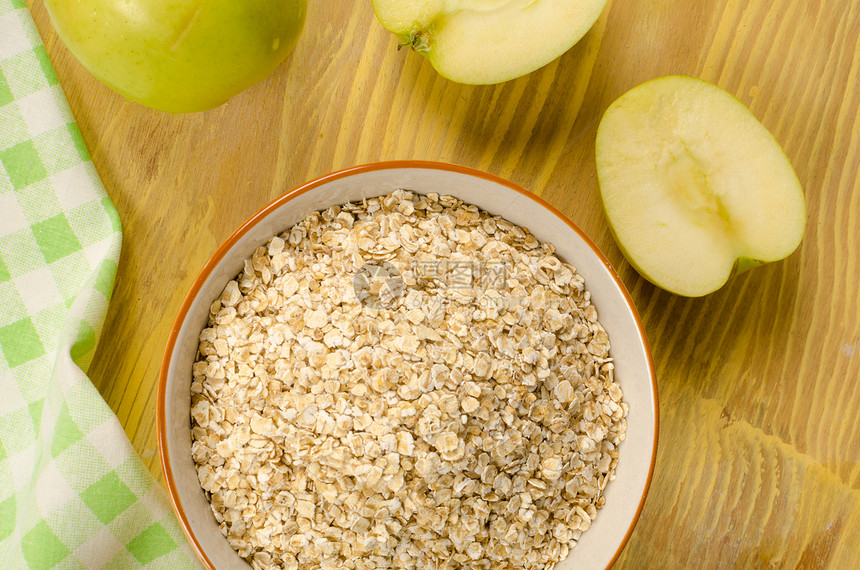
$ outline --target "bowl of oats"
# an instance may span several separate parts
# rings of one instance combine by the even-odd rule
[[[178,518],[203,563],[210,568],[369,569],[381,568],[562,570],[610,567],[625,545],[642,508],[655,464],[658,418],[655,373],[643,327],[628,293],[603,254],[575,225],[545,201],[510,182],[470,168],[432,162],[402,161],[363,165],[320,178],[275,199],[233,233],[202,269],[181,307],[166,347],[158,390],[157,423],[165,482]]]

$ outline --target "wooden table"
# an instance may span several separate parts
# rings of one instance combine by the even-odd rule
[[[806,0],[634,0],[610,2],[596,26],[573,50],[537,73],[499,86],[460,86],[439,77],[421,57],[404,49],[376,22],[369,1],[314,0],[295,54],[270,78],[212,112],[175,117],[126,102],[86,73],[57,40],[40,0],[30,0],[39,27],[99,173],[124,225],[124,245],[114,296],[90,374],[153,474],[160,479],[155,432],[155,392],[161,358],[171,324],[190,283],[217,245],[241,222],[273,198],[310,179],[344,167],[386,159],[426,159],[460,163],[501,175],[539,194],[569,215],[602,249],[619,271],[642,314],[657,368],[661,411],[660,443],[654,480],[640,520],[616,567],[623,568],[723,567],[765,568],[804,567],[852,568],[860,565],[860,116],[860,0],[829,2]],[[615,246],[600,208],[593,155],[596,126],[609,103],[642,81],[669,74],[688,74],[712,81],[741,99],[782,144],[806,191],[809,224],[801,248],[787,260],[745,274],[710,296],[691,300],[663,292],[636,275]]]

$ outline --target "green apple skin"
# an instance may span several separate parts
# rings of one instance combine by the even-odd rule
[[[402,45],[408,45],[426,57],[440,75],[458,83],[480,85],[501,83],[530,73],[560,57],[583,37],[600,17],[607,0],[372,0],[374,12],[382,25],[397,36]]]
[[[806,212],[803,191],[790,162],[775,139],[742,103],[720,88],[697,78],[670,76],[649,81],[627,92],[608,108],[600,123],[595,144],[598,180],[604,208],[613,235],[626,259],[636,270],[655,285],[682,296],[699,297],[717,290],[732,276],[790,255],[798,247],[805,229]]]
[[[291,51],[303,28],[307,0],[46,0],[45,4],[59,37],[84,67],[100,80],[129,99],[153,108],[173,113],[197,112],[217,107],[234,95],[268,77]]]

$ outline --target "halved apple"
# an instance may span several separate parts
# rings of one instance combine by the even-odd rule
[[[372,0],[374,12],[382,25],[397,36],[403,44],[426,56],[436,70],[444,77],[464,84],[496,84],[527,74],[553,61],[579,41],[597,20],[607,0]]]
[[[788,256],[797,248],[805,228],[804,195],[794,170],[776,140],[742,103],[713,84],[689,77],[671,76],[649,81],[627,92],[608,108],[599,125],[596,142],[597,172],[604,208],[614,236],[627,260],[647,279],[661,288],[685,296],[701,296],[717,290],[734,274]]]

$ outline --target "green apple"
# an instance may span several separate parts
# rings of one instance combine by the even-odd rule
[[[527,74],[553,61],[579,41],[597,20],[607,0],[372,0],[375,13],[381,24],[399,38],[403,45],[408,45],[425,56],[442,76],[457,82],[468,84],[496,84]]]
[[[733,274],[789,256],[799,244],[804,231],[806,215],[803,192],[792,166],[775,139],[742,103],[723,90],[705,81],[688,77],[672,76],[649,81],[625,93],[607,109],[599,126],[596,141],[597,173],[605,212],[614,235],[627,260],[653,284],[683,296],[701,296],[719,289]]]
[[[292,49],[302,29],[306,12],[306,0],[44,0],[49,14],[60,38],[82,65],[103,82],[128,98],[154,108],[174,113],[202,111],[222,104],[234,95],[269,76]]]

